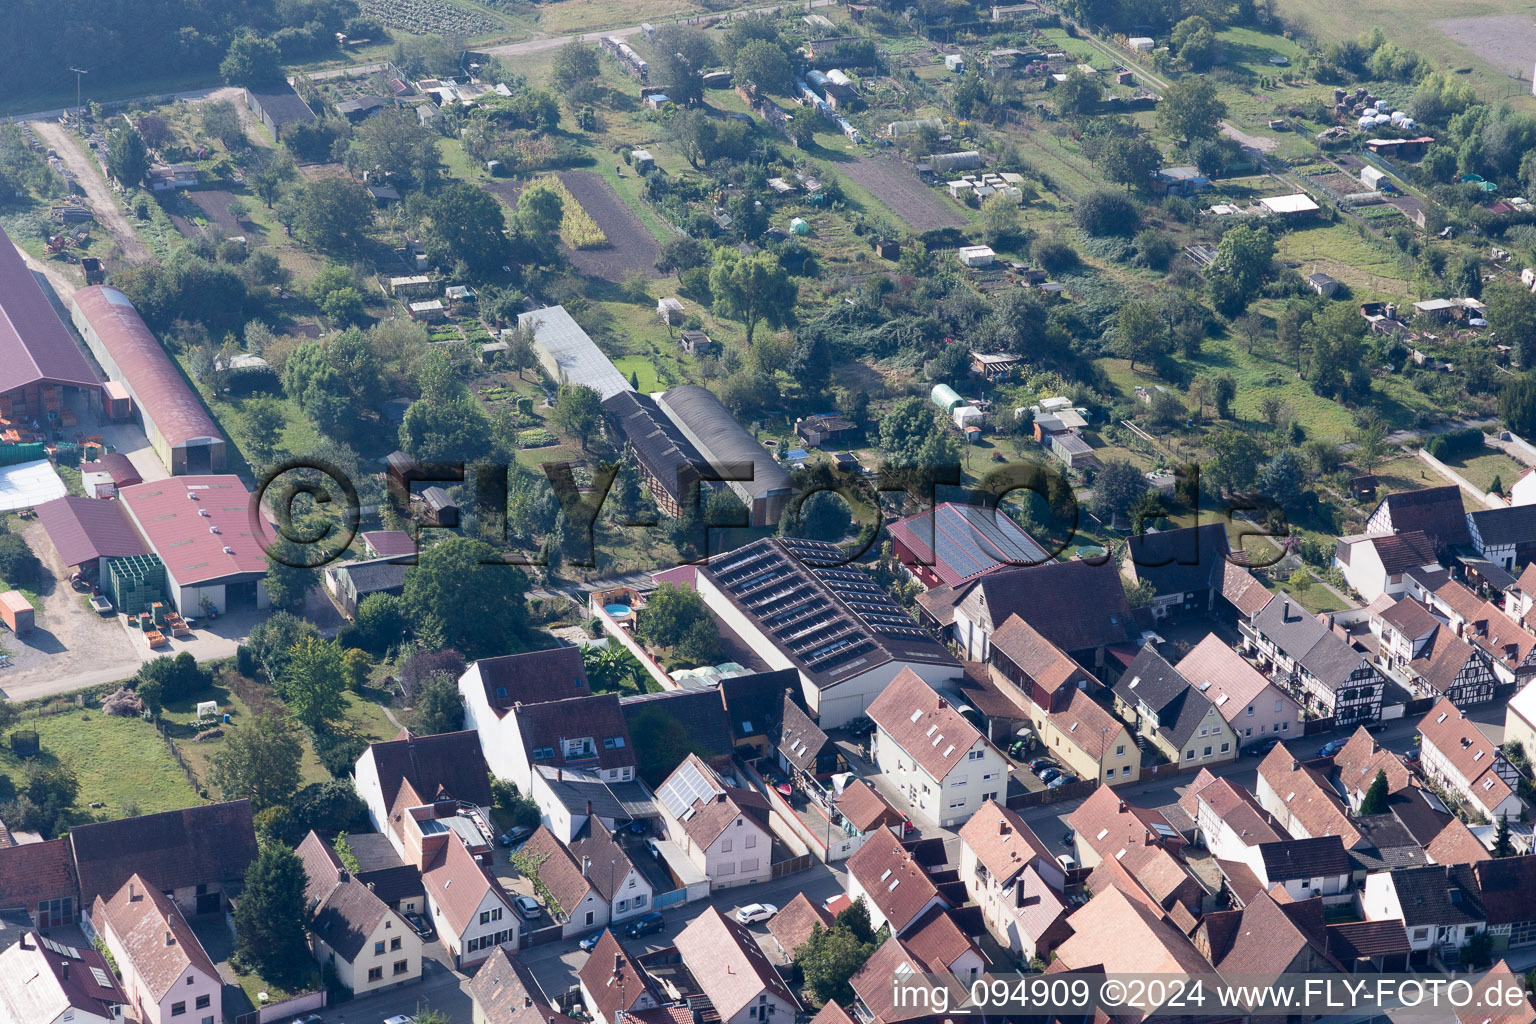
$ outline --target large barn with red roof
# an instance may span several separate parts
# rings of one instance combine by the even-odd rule
[[[62,411],[72,394],[99,395],[100,381],[72,335],[5,232],[0,229],[0,417],[23,429],[41,433],[58,423],[50,417]]]

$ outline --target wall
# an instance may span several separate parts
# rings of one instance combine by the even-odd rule
[[[715,889],[768,880],[771,876],[772,846],[772,835],[745,815],[741,815],[705,850],[704,869]]]
[[[1284,740],[1301,734],[1301,712],[1299,706],[1287,695],[1272,685],[1265,688],[1248,705],[1239,709],[1237,715],[1230,723],[1240,746],[1273,735],[1280,735]]]

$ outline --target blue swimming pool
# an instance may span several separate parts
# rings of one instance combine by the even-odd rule
[[[630,605],[619,603],[605,605],[604,610],[611,616],[617,619],[621,619],[630,615],[632,611]]]

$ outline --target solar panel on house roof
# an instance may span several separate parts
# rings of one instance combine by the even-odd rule
[[[695,803],[710,800],[717,794],[723,791],[700,771],[696,762],[689,760],[683,762],[667,779],[657,793],[658,798],[676,818],[682,819],[691,811]]]

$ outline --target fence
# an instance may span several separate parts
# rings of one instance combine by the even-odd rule
[[[1049,805],[1087,797],[1097,789],[1100,783],[1097,779],[1085,779],[1053,789],[1010,795],[1006,801],[1006,808],[1016,810]]]
[[[158,733],[164,742],[169,752],[199,796],[206,798],[207,792],[194,769],[188,764],[174,741],[169,734],[169,729],[163,721],[156,719],[154,724]]]
[[[809,869],[816,861],[810,853],[805,853],[787,860],[776,862],[771,865],[771,878],[775,879]]]
[[[1306,720],[1303,724],[1303,735],[1308,736],[1330,731],[1334,729],[1337,724],[1335,718],[1330,716]]]
[[[235,1017],[234,1024],[266,1024],[303,1013],[323,1010],[328,1004],[328,992],[323,989],[303,994],[280,1002],[267,1004],[257,1009]]]
[[[658,910],[671,906],[682,905],[687,899],[687,888],[679,888],[666,893],[657,894],[653,896],[652,901],[653,908]]]
[[[563,937],[564,926],[561,922],[539,929],[525,929],[520,932],[519,948],[526,948],[550,943],[558,941]]]

